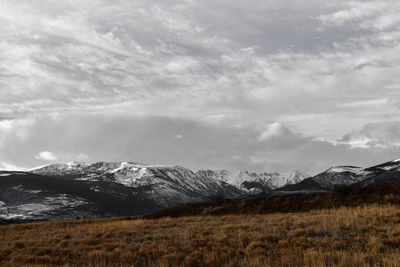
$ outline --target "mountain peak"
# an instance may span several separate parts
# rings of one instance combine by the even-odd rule
[[[88,164],[84,162],[74,161],[69,161],[71,162],[67,162],[65,165],[69,168],[74,168],[82,166],[88,165]]]
[[[286,177],[297,176],[295,175],[300,176],[309,177],[309,175],[307,175],[301,171],[297,170],[290,170],[284,173],[281,174],[284,175]]]
[[[232,172],[225,170],[199,170],[197,173],[198,175],[215,179],[228,183],[236,187],[240,188],[244,183],[248,184],[250,183],[254,184],[256,183],[261,184],[265,187],[268,187],[272,189],[278,188],[288,184],[298,183],[304,179],[308,176],[301,173],[300,171],[294,170],[285,173],[271,172],[255,172],[245,169],[239,170],[241,171]]]

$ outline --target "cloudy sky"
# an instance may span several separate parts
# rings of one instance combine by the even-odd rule
[[[123,160],[162,164],[179,164],[193,169],[208,168],[275,170],[299,169],[314,174],[332,165],[348,164],[366,166],[400,157],[400,8],[400,2],[396,0],[379,1],[271,0],[204,0],[200,1],[150,0],[1,0],[0,5],[0,169],[22,169],[54,162],[76,160],[89,162]]]

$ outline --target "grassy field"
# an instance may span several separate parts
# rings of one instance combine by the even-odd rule
[[[56,222],[48,222],[14,225],[0,226],[0,266],[31,266],[50,265],[73,266],[350,266],[400,266],[400,207],[392,205],[368,205],[359,207],[346,207],[298,213],[255,215],[202,216],[193,217],[126,220],[120,219],[79,220]]]

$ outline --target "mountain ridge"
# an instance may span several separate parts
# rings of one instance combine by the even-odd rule
[[[148,213],[188,203],[206,203],[214,199],[251,199],[256,197],[302,193],[326,192],[335,190],[337,186],[365,188],[375,184],[390,184],[400,176],[400,160],[395,160],[365,168],[353,166],[334,166],[314,176],[306,178],[300,173],[294,171],[283,174],[275,172],[254,172],[247,170],[233,172],[225,170],[201,170],[194,172],[187,168],[180,166],[156,165],[127,162],[100,162],[94,163],[72,162],[64,164],[50,164],[31,169],[27,172],[20,172],[0,171],[0,219],[8,220],[17,219],[25,220],[50,219],[69,219],[77,217],[90,218],[95,217],[137,215]]]
[[[117,162],[98,162],[94,163],[76,162],[69,162],[65,164],[50,164],[30,169],[27,171],[32,173],[51,176],[63,176],[67,175],[74,176],[79,176],[79,179],[88,180],[105,179],[114,177],[114,181],[118,182],[127,186],[131,186],[135,187],[140,181],[144,182],[144,177],[154,175],[154,170],[166,169],[185,170],[189,176],[193,178],[193,174],[199,176],[197,180],[204,179],[211,179],[210,183],[215,182],[219,182],[226,183],[237,188],[246,194],[249,193],[255,194],[269,192],[285,185],[297,183],[306,178],[307,176],[298,171],[293,170],[286,173],[270,172],[255,172],[247,170],[241,170],[236,172],[225,170],[199,170],[194,172],[184,167],[177,165],[170,166],[168,165],[155,165],[124,161]],[[254,186],[249,186],[250,182]]]
[[[369,167],[344,166],[334,166],[312,177],[310,177],[296,184],[284,186],[278,190],[283,191],[291,192],[311,191],[331,191],[335,186],[342,185],[348,186],[353,184],[357,184],[367,186],[365,181],[369,180],[371,184],[378,180],[377,178],[383,175],[392,176],[398,173],[400,174],[400,159],[395,159],[390,161]]]

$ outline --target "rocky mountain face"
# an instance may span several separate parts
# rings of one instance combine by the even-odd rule
[[[163,207],[167,207],[184,203],[205,201],[213,197],[218,194],[221,194],[228,198],[234,198],[243,193],[240,190],[220,180],[216,180],[209,177],[205,177],[197,175],[189,169],[179,166],[148,165],[131,162],[101,162],[90,164],[75,162],[71,162],[66,164],[54,164],[30,170],[31,173],[56,177],[69,177],[76,180],[91,181],[99,181],[119,184],[129,188],[134,188],[142,191],[146,198],[151,200]]]
[[[275,189],[288,185],[295,184],[305,179],[307,176],[298,171],[291,171],[286,173],[270,172],[263,172],[259,173],[253,172],[246,170],[242,170],[238,172],[232,172],[225,170],[200,170],[196,172],[200,176],[207,177],[225,182],[235,187],[248,193],[253,193],[270,192]]]

